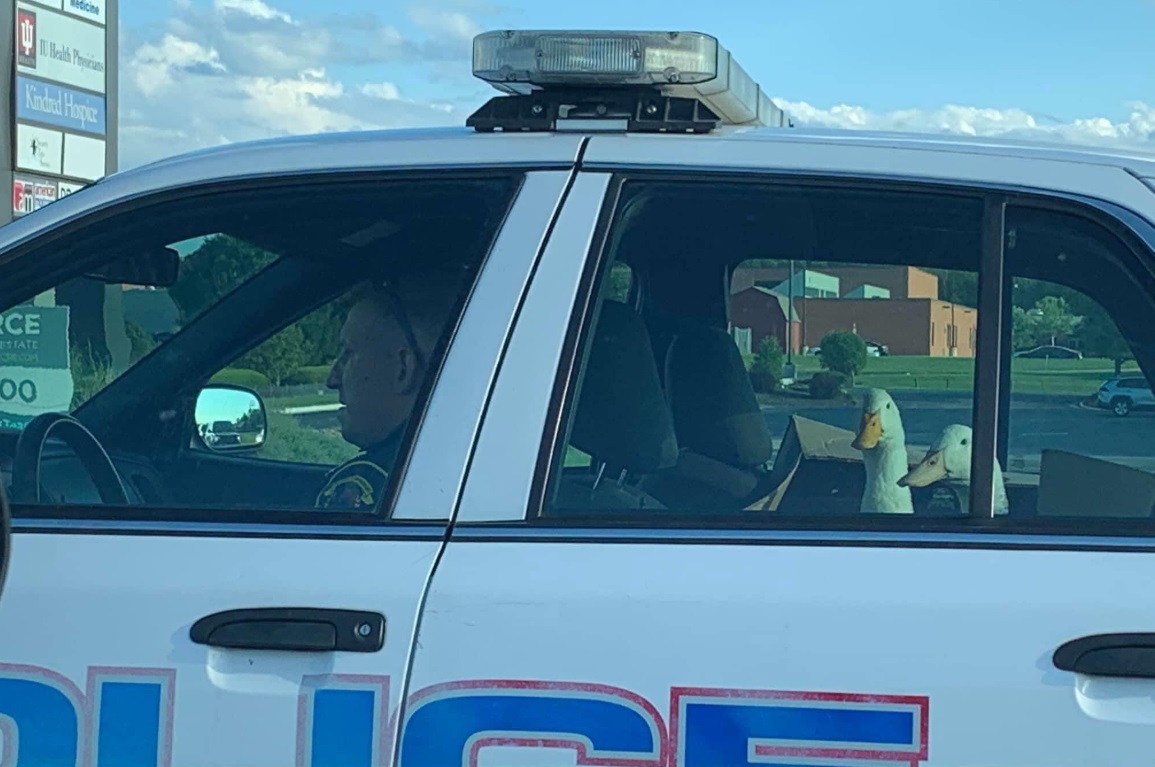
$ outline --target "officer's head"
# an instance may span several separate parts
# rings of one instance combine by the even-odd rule
[[[353,293],[353,302],[341,331],[341,349],[329,375],[328,386],[338,391],[343,408],[339,417],[344,439],[364,450],[383,441],[409,417],[428,369],[429,359],[442,330],[454,297],[454,286],[434,280],[415,279],[407,281],[374,281],[362,285]]]

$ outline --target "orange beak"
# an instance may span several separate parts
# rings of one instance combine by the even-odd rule
[[[853,448],[859,450],[871,449],[876,447],[883,433],[879,412],[870,413],[864,412],[861,420],[859,429],[855,439],[852,443]]]

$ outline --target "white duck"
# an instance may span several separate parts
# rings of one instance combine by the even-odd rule
[[[876,388],[865,391],[860,426],[851,447],[863,452],[866,480],[860,507],[862,513],[913,513],[913,504],[910,489],[899,484],[899,480],[908,474],[909,461],[905,443],[905,434],[899,409],[886,390]]]
[[[938,481],[944,480],[953,485],[964,485],[969,494],[973,437],[971,427],[960,424],[953,424],[946,427],[931,445],[922,461],[900,480],[901,486],[924,487]],[[996,514],[1008,514],[1009,506],[1001,468],[996,460],[994,467],[994,505]],[[963,496],[964,510],[967,504],[967,497]]]

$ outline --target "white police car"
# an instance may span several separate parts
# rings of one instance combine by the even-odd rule
[[[508,32],[476,39],[475,72],[504,90],[459,129],[297,137],[213,148],[114,175],[0,229],[0,463],[12,510],[11,559],[0,607],[0,764],[19,767],[78,765],[515,765],[1112,765],[1141,763],[1155,734],[1155,443],[1139,421],[1121,429],[1072,403],[1059,384],[1111,361],[1088,334],[1086,360],[1050,360],[1045,371],[1012,364],[1012,309],[1044,295],[1064,297],[1103,339],[1126,347],[1149,378],[1155,357],[1155,157],[943,137],[800,131],[712,38],[692,33]],[[412,404],[383,487],[358,474],[324,493],[335,467],[358,464],[353,384],[329,370],[360,355],[347,316],[350,288],[386,273],[401,297],[389,329],[366,334],[391,356],[362,405]],[[888,347],[855,373],[856,400],[820,399],[841,362],[798,353],[835,334],[852,353],[856,336]],[[775,388],[782,351],[814,385]],[[413,328],[447,295],[451,309],[431,337]]]

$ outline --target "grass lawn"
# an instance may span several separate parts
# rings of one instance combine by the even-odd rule
[[[909,389],[973,391],[974,362],[972,358],[916,357],[890,356],[869,358],[865,370],[856,377],[856,385],[900,390]],[[1114,362],[1104,359],[1059,360],[1055,359],[1013,359],[1012,364],[1012,391],[1018,393],[1088,395],[1093,394],[1099,385],[1114,374]],[[821,369],[818,358],[809,357],[795,357],[799,378],[806,378]],[[1130,362],[1123,366],[1124,373],[1138,372],[1137,364]]]
[[[338,394],[334,391],[327,391],[321,394],[305,394],[280,397],[270,397],[265,400],[267,410],[276,412],[291,407],[304,407],[317,405],[338,404]]]

